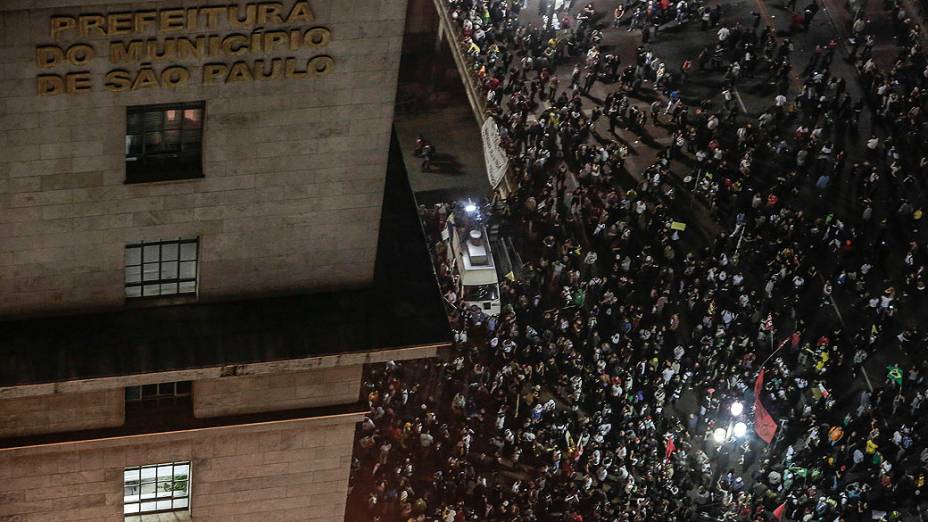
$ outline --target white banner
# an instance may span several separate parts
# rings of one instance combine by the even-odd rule
[[[508,165],[508,157],[505,151],[500,145],[500,140],[497,126],[493,118],[487,118],[482,127],[481,131],[486,168],[491,187],[495,189],[503,179],[506,173]]]

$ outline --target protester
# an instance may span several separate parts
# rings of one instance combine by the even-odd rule
[[[501,281],[503,312],[497,317],[460,306],[441,233],[454,204],[422,208],[456,343],[448,362],[387,363],[364,379],[370,413],[361,425],[351,488],[367,519],[385,521],[614,521],[719,520],[902,520],[917,517],[926,499],[928,365],[922,352],[926,277],[922,213],[926,202],[920,175],[928,164],[923,115],[928,73],[916,26],[890,1],[901,51],[891,69],[882,70],[867,51],[849,53],[860,75],[853,79],[831,75],[837,44],[823,41],[800,76],[791,64],[792,42],[767,28],[759,32],[722,21],[718,4],[701,8],[697,2],[630,2],[615,11],[608,31],[627,23],[632,31],[671,21],[716,28],[717,39],[693,63],[672,65],[641,45],[633,62],[622,67],[618,56],[601,49],[592,5],[554,7],[576,15],[567,37],[519,23],[519,4],[496,0],[446,0],[513,165],[516,191],[485,206],[489,219],[512,238],[524,263],[517,277]],[[632,145],[618,140],[616,127],[642,135],[663,127],[670,139],[654,164],[636,173],[626,169]],[[739,81],[755,75],[774,86],[769,107],[754,119],[742,113],[732,92]],[[718,102],[684,103],[686,84],[701,78],[720,78]],[[874,136],[857,130],[865,102],[873,110]],[[681,228],[681,202],[674,189],[687,193],[691,225]],[[570,80],[552,84],[560,64],[576,64]],[[609,91],[602,103],[584,96],[600,81]],[[700,226],[721,231],[700,242],[689,231]],[[868,40],[868,23],[854,23],[855,42]],[[852,99],[846,84],[860,81],[866,99]],[[845,148],[848,132],[859,132],[861,147]],[[746,423],[748,434],[737,436],[736,423]],[[867,365],[874,359],[895,361],[886,366]],[[818,9],[805,9],[805,27]]]

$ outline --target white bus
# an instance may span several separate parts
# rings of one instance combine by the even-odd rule
[[[466,214],[459,220],[454,214],[449,215],[445,237],[448,244],[449,262],[454,268],[457,290],[461,298],[461,306],[468,309],[475,306],[485,314],[491,316],[500,314],[501,308],[499,278],[497,267],[486,228],[478,219],[473,219]]]

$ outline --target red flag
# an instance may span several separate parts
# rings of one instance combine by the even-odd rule
[[[665,461],[669,461],[672,454],[676,449],[674,442],[673,437],[670,437],[666,443],[665,456]]]
[[[769,444],[773,439],[777,429],[777,425],[775,421],[764,406],[761,400],[765,370],[762,368],[755,381],[754,392],[754,411],[755,413],[754,426],[756,432],[760,438]]]
[[[780,520],[784,516],[786,508],[786,503],[784,502],[773,511],[773,515],[776,520]]]

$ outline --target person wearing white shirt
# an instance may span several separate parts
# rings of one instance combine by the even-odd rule
[[[720,43],[724,43],[729,37],[730,35],[730,31],[727,27],[724,26],[717,31],[717,36]]]

